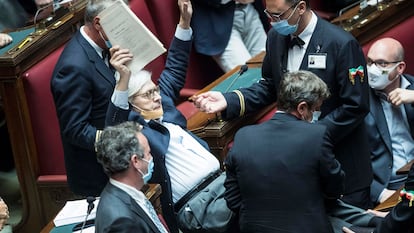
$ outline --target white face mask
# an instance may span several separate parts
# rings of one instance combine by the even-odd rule
[[[393,71],[399,64],[398,62],[395,66],[388,68],[379,68],[377,65],[373,64],[371,66],[367,66],[368,76],[368,82],[371,88],[378,90],[382,90],[392,83],[395,79],[391,80],[389,80],[389,73]]]

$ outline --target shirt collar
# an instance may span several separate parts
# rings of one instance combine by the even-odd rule
[[[111,184],[126,192],[129,195],[137,202],[140,203],[144,203],[144,202],[146,198],[142,191],[138,190],[135,188],[131,186],[115,180],[111,178],[110,177],[109,181]]]
[[[306,49],[309,43],[314,30],[315,30],[318,18],[314,13],[315,12],[311,11],[311,19],[310,21],[304,30],[297,36],[302,39],[305,43],[303,47],[305,49]]]
[[[81,34],[84,38],[94,49],[101,58],[103,58],[102,55],[102,53],[103,49],[98,46],[86,33],[84,30],[85,25],[80,28],[80,32]]]

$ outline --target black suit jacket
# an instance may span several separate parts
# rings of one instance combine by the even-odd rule
[[[375,94],[374,90],[370,90],[370,113],[366,116],[365,121],[367,128],[369,139],[374,179],[371,185],[371,198],[373,202],[376,202],[383,189],[388,186],[392,174],[393,162],[393,158],[391,141],[387,123],[379,97]],[[414,139],[414,108],[413,104],[404,104],[407,119],[409,124],[410,134]],[[406,88],[410,90],[414,90],[414,76],[404,74],[404,77],[412,84]]]
[[[239,130],[235,137],[234,144],[227,157],[225,163],[227,177],[225,183],[225,198],[230,209],[239,213],[240,232],[305,232],[312,233],[333,232],[327,216],[325,212],[324,197],[337,198],[343,191],[344,174],[339,163],[335,158],[332,149],[332,145],[326,131],[326,127],[322,125],[309,123],[301,120],[292,115],[283,113],[276,113],[274,117],[263,124],[245,127]]]
[[[86,196],[99,196],[108,179],[103,171],[102,167],[97,161],[94,147],[96,131],[104,129],[105,123],[105,117],[109,101],[115,86],[115,80],[112,72],[97,53],[93,47],[88,43],[79,32],[69,41],[56,64],[51,82],[51,88],[58,117],[65,158],[65,163],[69,187],[76,194]]]
[[[122,190],[108,182],[101,195],[97,210],[95,222],[95,228],[97,233],[107,233],[111,232],[122,233],[158,233],[160,232],[154,223],[144,211],[136,202],[132,197]]]
[[[366,76],[365,59],[361,47],[354,37],[340,28],[318,17],[318,21],[299,69],[312,71],[322,79],[328,86],[331,92],[331,97],[324,102],[321,108],[322,113],[320,123],[326,125],[333,142],[335,155],[347,175],[345,184],[345,195],[363,189],[369,189],[372,179],[372,172],[367,135],[364,124],[364,118],[369,110],[369,101],[368,94],[369,88],[366,77],[356,77],[354,85],[349,78],[349,70],[362,66]],[[241,108],[240,102],[245,102],[245,112],[253,112],[276,101],[278,87],[283,74],[286,70],[288,46],[287,45],[289,37],[280,35],[271,28],[268,35],[266,54],[263,62],[262,73],[263,79],[249,88],[239,89],[244,101],[239,101],[239,95],[233,92],[223,94],[228,104],[226,109],[222,114],[225,119],[239,117]],[[320,69],[308,68],[308,55],[313,53],[326,54],[326,69]]]

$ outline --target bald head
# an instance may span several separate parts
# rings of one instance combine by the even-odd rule
[[[399,61],[403,61],[404,59],[404,50],[400,42],[392,38],[385,38],[377,40],[373,43],[369,50],[367,55],[370,60],[376,61],[381,60],[390,62]]]

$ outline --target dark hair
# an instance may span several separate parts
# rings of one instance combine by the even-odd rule
[[[95,143],[95,147],[97,154],[97,158],[98,162],[102,165],[105,172],[109,176],[113,174],[125,171],[130,165],[130,160],[132,155],[136,154],[140,158],[144,158],[144,150],[137,137],[137,134],[141,132],[143,126],[135,122],[125,122],[118,125],[105,128],[100,135],[99,140]]]
[[[305,101],[311,109],[319,101],[324,100],[330,96],[330,93],[326,84],[326,83],[313,73],[309,71],[301,71],[291,72],[285,73],[285,74],[280,83],[277,104],[278,109],[283,111],[290,112],[296,109],[300,102]]]

